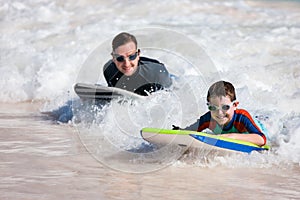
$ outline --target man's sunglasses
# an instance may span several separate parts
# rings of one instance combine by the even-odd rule
[[[208,103],[207,102],[208,109],[211,111],[215,111],[219,110],[228,111],[230,108],[235,102],[233,102],[229,105],[223,105],[220,107],[214,106],[216,105],[212,105]]]
[[[113,54],[113,57],[119,62],[124,62],[126,58],[126,57],[121,55],[115,54]],[[136,59],[140,51],[141,50],[137,50],[136,52],[128,56],[129,61],[132,61]]]

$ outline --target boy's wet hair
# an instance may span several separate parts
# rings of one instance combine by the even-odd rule
[[[207,94],[207,102],[209,102],[209,99],[212,97],[220,97],[224,96],[224,97],[228,96],[232,102],[236,100],[236,95],[234,86],[229,82],[223,81],[219,81],[210,86],[210,87]]]
[[[135,37],[135,36],[132,35],[126,32],[122,32],[120,33],[116,36],[114,38],[112,42],[112,50],[115,51],[118,47],[130,42],[134,42],[136,47],[137,47],[137,41]]]

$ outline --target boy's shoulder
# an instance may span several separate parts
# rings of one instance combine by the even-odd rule
[[[238,108],[237,110],[236,108],[236,113],[241,113],[241,114],[245,113],[249,113],[247,110]]]
[[[211,112],[209,111],[207,112],[200,117],[202,120],[206,121],[210,121],[211,119]]]
[[[235,112],[238,116],[250,118],[252,118],[250,114],[247,110],[243,109],[236,109]]]

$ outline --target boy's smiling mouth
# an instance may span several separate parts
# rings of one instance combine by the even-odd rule
[[[225,125],[227,122],[229,118],[230,117],[226,114],[224,115],[215,115],[214,117],[218,124],[223,125]]]

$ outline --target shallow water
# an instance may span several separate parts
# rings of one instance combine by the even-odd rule
[[[300,94],[300,26],[300,7],[298,1],[141,1],[137,2],[117,1],[30,1],[22,2],[17,0],[5,1],[0,0],[0,40],[1,44],[0,79],[0,179],[1,199],[209,199],[298,199],[300,195],[299,185],[300,173],[300,109],[298,105]],[[265,124],[268,129],[272,150],[266,153],[238,154],[221,156],[216,152],[204,152],[200,150],[191,150],[182,155],[186,149],[166,147],[156,151],[139,137],[139,130],[145,126],[168,128],[175,124],[183,127],[193,122],[205,109],[205,98],[207,89],[211,82],[220,79],[228,80],[236,86],[240,107],[245,108]],[[150,97],[147,102],[139,101],[123,103],[114,102],[100,110],[95,107],[87,110],[80,109],[75,112],[75,119],[63,125],[41,111],[48,113],[69,101],[76,104],[77,98],[72,88],[75,82],[105,83],[100,68],[109,58],[111,38],[119,32],[129,30],[138,36],[143,54],[160,60],[165,63],[170,72],[178,77],[172,92],[162,92]]]
[[[216,158],[212,158],[213,165],[206,163],[206,167],[196,163],[201,158],[194,153],[192,157],[187,156],[178,161],[174,160],[172,164],[161,169],[160,163],[156,163],[158,170],[147,173],[128,173],[113,169],[96,160],[86,151],[78,137],[76,128],[71,125],[58,125],[36,113],[40,104],[24,103],[21,104],[1,104],[0,111],[1,124],[0,128],[1,136],[0,154],[1,162],[0,171],[1,181],[0,185],[1,191],[1,199],[142,199],[155,199],[159,198],[172,199],[232,199],[236,198],[243,199],[297,199],[300,194],[299,186],[300,178],[300,165],[283,163],[277,167],[276,164],[268,165],[267,160],[263,161],[259,158],[243,156],[245,158],[227,157],[236,160],[231,162],[221,157],[219,163]],[[245,161],[244,165],[239,166],[230,164]],[[260,166],[255,166],[258,162],[265,163]]]

